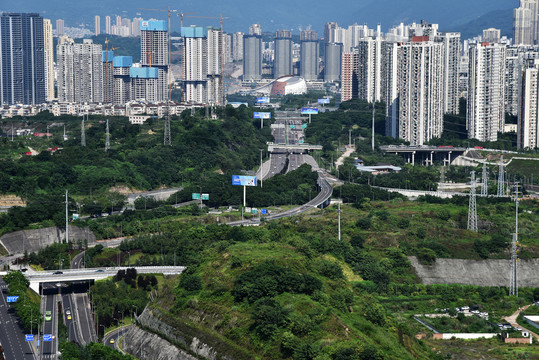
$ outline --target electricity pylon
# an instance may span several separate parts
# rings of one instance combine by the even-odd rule
[[[475,171],[471,171],[471,183],[469,203],[468,220],[467,229],[471,231],[478,232],[477,224],[477,220],[476,197],[476,187],[475,189],[476,184],[475,179]]]

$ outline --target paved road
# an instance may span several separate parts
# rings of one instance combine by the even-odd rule
[[[128,326],[121,327],[111,331],[104,336],[103,339],[103,344],[112,348],[121,351],[123,354],[124,352],[119,346],[119,342],[127,332],[132,325],[128,325]],[[113,343],[111,343],[111,339],[115,339]]]
[[[0,325],[0,343],[4,349],[4,355],[7,360],[27,360],[34,359],[30,343],[25,341],[25,332],[19,324],[19,318],[15,314],[11,306],[6,302],[7,290],[7,285],[4,280],[0,278]]]
[[[63,316],[64,322],[68,330],[68,340],[76,343],[81,344],[79,337],[77,323],[78,318],[76,312],[74,308],[71,294],[63,294],[62,297],[63,309],[64,313],[58,316]],[[71,319],[68,319],[68,311],[71,315]]]
[[[85,251],[82,251],[82,252],[73,257],[72,261],[71,262],[71,269],[79,269],[84,267],[83,260],[83,256],[84,258]]]
[[[76,317],[78,330],[80,335],[79,341],[83,344],[87,344],[90,342],[97,340],[97,336],[95,332],[95,328],[93,319],[89,300],[87,294],[72,294],[75,315]]]
[[[52,341],[42,341],[42,359],[56,359],[57,339],[57,310],[56,301],[57,295],[46,295],[42,297],[44,300],[43,313],[45,319],[45,313],[50,310],[52,318],[50,321],[44,320],[43,331],[43,338],[47,335],[52,335],[53,338]]]

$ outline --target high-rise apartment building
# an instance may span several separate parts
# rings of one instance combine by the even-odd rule
[[[459,100],[460,96],[459,91],[459,68],[462,49],[460,38],[460,33],[449,32],[445,33],[439,33],[434,39],[443,43],[444,51],[444,61],[443,65],[444,75],[443,83],[444,89],[444,113],[450,113],[457,114],[459,110]]]
[[[503,131],[505,122],[505,111],[504,96],[506,64],[506,45],[497,43],[484,43],[478,43],[470,44],[469,53],[469,79],[467,109],[467,123],[468,137],[477,139],[481,141],[497,141],[497,133]]]
[[[2,13],[0,17],[0,95],[1,93],[0,104],[39,104],[46,101],[46,76],[44,42],[44,26],[42,17],[34,13]]]
[[[122,26],[122,20],[121,16],[116,16],[115,21],[115,25],[118,27]]]
[[[233,35],[225,33],[223,35],[223,63],[225,64],[233,62]]]
[[[519,149],[535,149],[539,147],[539,60],[535,60],[532,64],[527,67],[522,71],[521,78],[521,92],[518,115],[517,138],[517,145]]]
[[[444,101],[444,88],[443,84],[444,74],[443,66],[444,52],[443,43],[429,40],[429,36],[413,36],[410,42],[398,44],[397,57],[398,64],[397,75],[398,103],[398,137],[408,142],[412,145],[421,145],[433,138],[441,136],[443,129]]]
[[[157,68],[158,73],[157,94],[157,99],[154,101],[164,101],[168,99],[168,71],[169,67],[168,28],[168,24],[166,21],[156,20],[143,21],[140,22],[141,38],[141,63],[143,67],[150,67]]]
[[[84,39],[82,43],[74,43],[73,39],[64,36],[59,39],[57,47],[58,87],[58,99],[62,102],[87,103],[96,103],[103,102],[104,97],[103,94],[104,89],[103,84],[103,59],[102,45],[93,43],[91,39]]]
[[[51,101],[55,99],[55,89],[54,60],[53,37],[52,24],[50,19],[43,19],[44,31],[44,41],[45,63],[45,74],[46,100]]]
[[[342,48],[342,44],[334,43],[325,43],[324,66],[324,81],[329,82],[339,81],[341,73],[341,62]]]
[[[184,90],[184,101],[193,103],[222,104],[223,100],[220,83],[221,79],[220,46],[220,30],[208,28],[192,26],[181,28],[181,34],[184,39],[183,55],[184,63],[184,72],[183,76]]]
[[[518,45],[532,45],[537,43],[538,37],[538,14],[539,8],[537,0],[520,0],[520,7],[513,10],[513,44]]]
[[[235,61],[239,61],[243,60],[243,41],[244,33],[240,32],[237,32],[232,35],[232,59]]]
[[[350,100],[358,97],[358,77],[359,61],[360,57],[358,51],[356,50],[352,52],[346,52],[342,54],[341,73],[341,100],[342,102]]]
[[[103,80],[103,101],[106,103],[114,103],[114,71],[113,60],[114,58],[113,51],[109,50],[102,52]]]
[[[506,47],[506,65],[505,88],[505,112],[517,117],[519,108],[522,71],[534,63],[534,59],[539,58],[539,53],[537,47],[533,46],[519,45]]]
[[[143,19],[139,17],[135,18],[134,17],[131,26],[131,32],[132,36],[140,36],[141,34],[141,29],[140,24]]]
[[[306,30],[300,32],[300,74],[306,81],[318,80],[319,68],[318,62],[319,58],[319,45],[316,32],[312,30]]]
[[[101,31],[100,15],[96,15],[94,19],[95,35],[96,36],[100,35]]]
[[[483,31],[482,40],[483,42],[496,43],[500,42],[501,34],[501,30],[499,29],[494,28],[490,28],[488,29],[484,29]]]
[[[357,88],[358,92],[358,98],[373,102],[381,100],[382,62],[382,44],[383,42],[381,37],[377,37],[373,38],[370,37],[361,39],[358,43],[357,48],[358,55],[359,57],[356,71],[358,84]]]
[[[60,19],[59,19],[57,20],[56,21],[56,36],[60,37],[61,36],[65,35],[64,24],[64,20]]]
[[[261,28],[260,24],[252,24],[249,29],[249,35],[257,35],[261,36],[262,34]]]
[[[105,19],[105,33],[107,34],[111,34],[111,18],[110,16],[106,16]]]
[[[334,30],[338,28],[338,26],[337,22],[326,22],[324,28],[324,42],[327,43],[335,43],[334,32]]]
[[[262,39],[261,35],[243,35],[243,81],[259,81],[262,77],[262,54],[263,48]]]
[[[131,56],[115,56],[113,59],[113,67],[114,71],[113,75],[114,79],[113,86],[113,90],[114,94],[113,99],[114,104],[124,104],[129,101],[132,100],[131,95],[131,87],[130,68],[133,64]]]
[[[277,30],[275,37],[275,50],[273,70],[273,74],[274,78],[278,78],[282,76],[289,75],[293,75],[292,62],[292,32],[288,30]]]

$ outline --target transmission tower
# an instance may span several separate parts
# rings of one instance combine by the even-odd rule
[[[170,114],[170,105],[168,105],[167,108],[167,116],[165,120],[164,129],[164,145],[167,146],[171,146],[171,133]]]
[[[85,125],[84,114],[83,116],[81,126],[81,146],[85,147],[86,146],[85,129]]]
[[[478,232],[477,224],[477,220],[476,197],[476,190],[475,185],[476,187],[475,176],[475,171],[471,171],[471,185],[469,199],[469,203],[468,220],[467,229],[471,231]]]
[[[513,235],[511,247],[511,257],[510,290],[510,295],[518,296],[518,270],[517,266],[518,262],[518,254],[517,256],[518,248],[518,210],[519,202],[518,198],[519,194],[519,186],[516,182],[514,189],[515,203],[516,207],[515,216],[515,232]]]
[[[503,154],[500,159],[500,162],[497,189],[497,197],[503,197],[505,194],[504,172],[503,158]]]
[[[106,125],[106,137],[105,148],[105,152],[107,152],[110,148],[110,138],[109,125],[109,121],[107,118]]]
[[[481,194],[481,196],[485,197],[488,196],[488,172],[486,163],[483,164],[482,175]]]

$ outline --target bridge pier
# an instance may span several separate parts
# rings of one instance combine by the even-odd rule
[[[415,156],[416,152],[414,150],[412,153],[412,166],[415,166]]]

